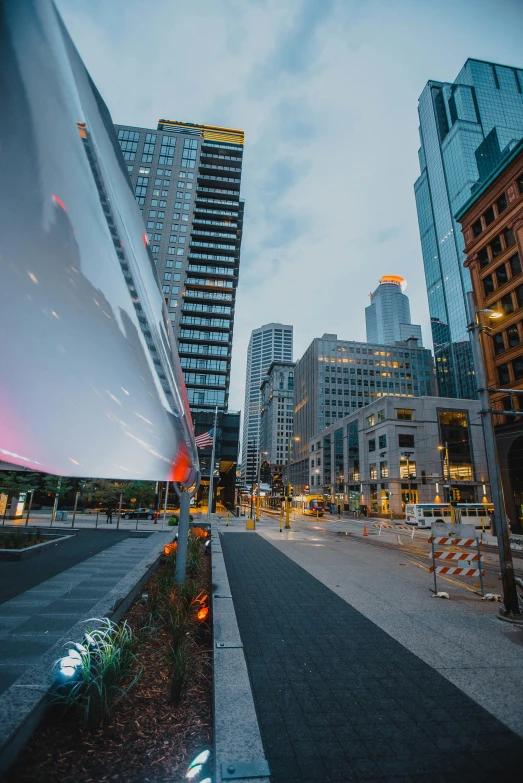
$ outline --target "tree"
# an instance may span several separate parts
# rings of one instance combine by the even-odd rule
[[[67,478],[49,474],[46,474],[43,480],[43,488],[45,492],[54,496],[62,497],[68,493],[73,489],[73,483]]]
[[[88,479],[83,481],[81,491],[83,498],[93,505],[110,505],[114,506],[118,504],[120,494],[123,488],[117,482],[104,479]]]
[[[123,498],[128,502],[134,503],[135,507],[152,507],[154,503],[156,492],[155,482],[147,481],[132,481],[125,484],[122,490]]]
[[[30,471],[7,471],[0,473],[0,492],[6,493],[9,497],[21,493],[37,489],[41,480],[41,474]]]

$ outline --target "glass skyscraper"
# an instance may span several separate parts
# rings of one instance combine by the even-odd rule
[[[419,158],[421,173],[415,184],[415,193],[428,297],[437,374],[440,395],[450,397],[476,397],[476,385],[471,350],[467,330],[466,292],[471,290],[469,272],[464,267],[463,241],[460,227],[453,217],[468,199],[475,184],[489,173],[523,136],[523,70],[469,58],[453,83],[429,81],[419,98],[420,142]]]
[[[378,287],[370,295],[371,303],[365,310],[367,342],[391,345],[398,341],[404,341],[412,337],[418,339],[418,345],[422,346],[421,326],[411,323],[410,305],[408,297],[403,293],[407,284],[404,278],[394,275],[385,275],[380,279]]]

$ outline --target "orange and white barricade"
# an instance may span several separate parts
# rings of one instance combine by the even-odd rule
[[[480,546],[481,542],[478,537],[441,536],[431,535],[427,541],[431,543],[433,564],[429,571],[434,574],[434,585],[435,593],[438,594],[437,581],[437,574],[467,577],[479,577],[482,595],[484,595],[483,578],[485,574],[482,563]],[[477,552],[455,552],[436,549],[436,546],[456,546],[466,548],[475,548]],[[456,565],[446,564],[442,561],[456,563]]]

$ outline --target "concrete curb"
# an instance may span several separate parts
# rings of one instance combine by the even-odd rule
[[[0,778],[4,775],[26,744],[41,720],[48,705],[48,693],[55,679],[55,661],[64,654],[64,646],[70,641],[81,641],[87,627],[94,624],[83,619],[78,622],[42,656],[37,664],[32,666],[0,696]],[[157,567],[165,544],[172,540],[173,536],[171,532],[160,533],[155,547],[89,611],[90,615],[99,618],[108,617],[116,622],[120,620]]]
[[[213,653],[214,672],[213,685],[214,741],[214,760],[215,764],[214,779],[217,783],[223,783],[221,768],[243,762],[256,762],[265,761],[265,757],[246,664],[220,541],[217,520],[212,522],[211,543],[212,565],[214,646]],[[235,778],[235,780],[251,783],[268,783],[269,777]],[[217,645],[239,645],[219,647]]]
[[[39,554],[44,550],[60,543],[72,537],[66,533],[62,534],[56,534],[52,534],[52,540],[48,541],[18,550],[10,549],[0,549],[0,561],[20,561]]]

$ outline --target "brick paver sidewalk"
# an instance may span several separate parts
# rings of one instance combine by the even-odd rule
[[[439,783],[491,783],[519,778],[523,765],[523,741],[445,678],[257,534],[227,533],[220,536],[249,672],[264,745],[272,774],[272,783],[371,781]],[[456,666],[466,666],[466,661],[456,661]]]

